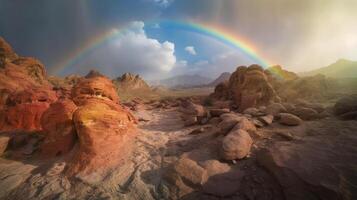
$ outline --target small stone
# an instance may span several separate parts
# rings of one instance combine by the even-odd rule
[[[269,125],[273,122],[274,116],[272,115],[265,115],[267,116],[262,116],[257,119],[259,120],[265,124],[265,125]]]

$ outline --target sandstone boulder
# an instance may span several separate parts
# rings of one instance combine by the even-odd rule
[[[245,157],[249,154],[253,141],[249,134],[245,130],[239,129],[231,132],[223,139],[222,146],[222,155],[225,160],[230,160],[241,159]]]
[[[225,135],[233,129],[239,121],[238,119],[226,119],[222,121],[218,124],[219,133]]]
[[[311,108],[301,107],[297,107],[292,111],[292,115],[293,114],[299,117],[304,120],[311,120],[319,118],[318,112],[315,110]]]
[[[284,125],[295,126],[300,125],[302,122],[302,120],[298,117],[292,114],[286,113],[280,113],[279,118],[280,116],[280,118],[279,122]]]
[[[79,140],[79,147],[78,151],[70,163],[67,173],[69,176],[75,175],[82,178],[90,177],[94,174],[99,176],[89,181],[99,181],[109,171],[121,163],[130,155],[133,139],[135,135],[135,131],[134,122],[128,112],[115,103],[101,99],[92,99],[88,99],[84,105],[79,107],[74,113],[73,118]]]
[[[233,131],[236,130],[237,130],[241,129],[246,131],[250,133],[255,133],[257,129],[256,128],[256,127],[253,122],[252,122],[246,118],[243,118],[238,122],[239,123],[234,126]]]

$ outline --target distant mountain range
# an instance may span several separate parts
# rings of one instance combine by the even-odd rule
[[[308,72],[304,72],[299,74],[301,76],[310,76],[318,74],[322,74],[328,77],[335,78],[357,78],[357,61],[352,61],[344,59],[341,59],[336,62],[332,64],[325,67],[314,70]]]
[[[206,86],[213,87],[214,87],[221,83],[221,82],[228,81],[231,75],[231,73],[227,72],[222,73],[218,78],[217,78]]]
[[[151,84],[154,85],[162,85],[169,88],[185,88],[199,86],[210,84],[209,83],[213,80],[210,78],[195,74],[196,75],[189,75],[185,74],[187,75],[180,75],[157,81],[151,81]]]

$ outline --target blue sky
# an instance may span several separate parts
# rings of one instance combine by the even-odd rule
[[[53,69],[65,60],[70,59],[71,52],[88,43],[92,38],[115,28],[119,29],[124,26],[128,27],[131,32],[111,44],[101,47],[76,64],[56,73],[55,75],[65,75],[73,73],[85,74],[89,69],[96,69],[112,77],[117,76],[128,71],[140,74],[148,79],[159,79],[179,74],[192,73],[213,77],[225,71],[232,71],[239,65],[254,63],[243,52],[226,45],[211,37],[163,26],[155,27],[151,21],[172,20],[177,20],[185,22],[199,22],[218,25],[249,40],[261,52],[271,61],[293,71],[304,71],[329,64],[340,58],[357,60],[356,50],[357,46],[357,1],[351,0],[334,1],[330,0],[268,0],[264,1],[258,0],[138,0],[56,0],[52,1],[44,0],[29,1],[25,0],[0,0],[0,36],[5,38],[20,55],[36,57],[44,63],[50,73],[55,73]]]

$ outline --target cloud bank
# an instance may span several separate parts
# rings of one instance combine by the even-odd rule
[[[120,34],[119,37],[112,42],[92,53],[84,63],[80,63],[81,67],[76,67],[79,71],[76,73],[84,73],[90,69],[88,68],[100,67],[101,72],[114,76],[118,76],[122,73],[128,72],[139,73],[146,77],[154,78],[162,73],[166,73],[172,70],[176,63],[175,48],[174,43],[167,41],[161,43],[157,40],[147,36],[144,30],[144,23],[140,21],[136,21],[131,23],[129,28]]]

